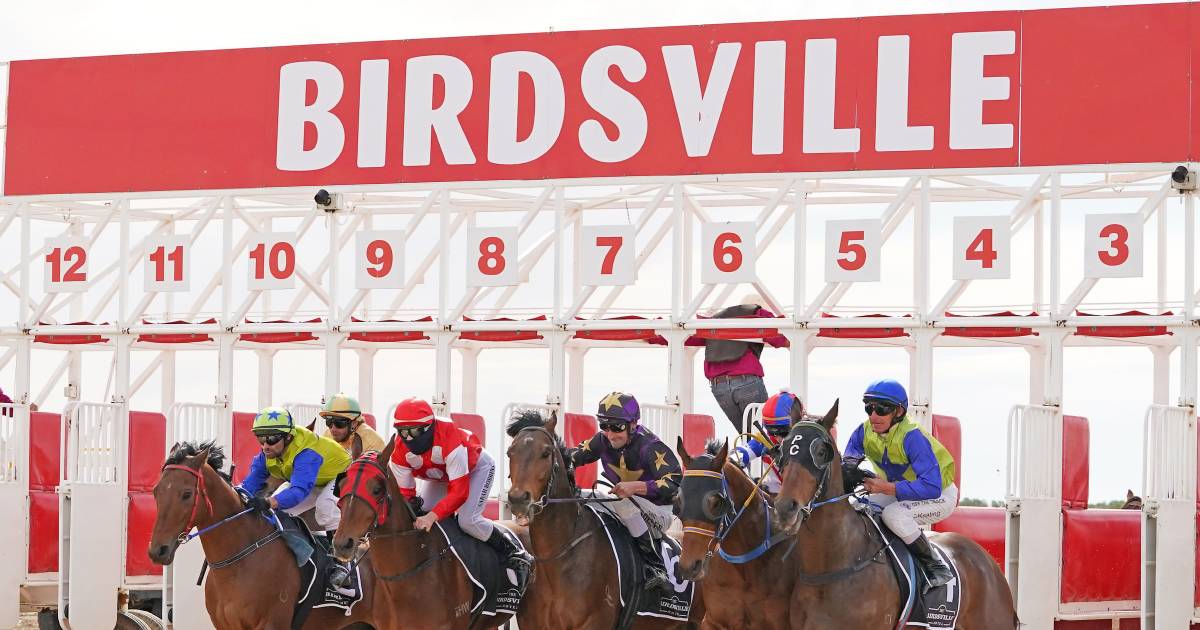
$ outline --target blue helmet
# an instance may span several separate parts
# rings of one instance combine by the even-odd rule
[[[883,379],[872,382],[867,388],[863,396],[865,400],[879,400],[892,403],[907,410],[908,404],[907,394],[904,388],[898,381],[891,379]]]

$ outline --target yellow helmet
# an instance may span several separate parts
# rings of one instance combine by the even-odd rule
[[[323,418],[337,417],[347,419],[352,421],[358,419],[362,414],[361,408],[357,399],[343,393],[339,392],[328,399],[319,414]]]
[[[257,435],[266,435],[276,433],[292,434],[295,425],[292,416],[289,411],[282,407],[271,406],[261,410],[253,421],[252,428],[253,433]]]

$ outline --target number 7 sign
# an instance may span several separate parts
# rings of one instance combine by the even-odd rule
[[[580,270],[581,284],[591,286],[624,286],[634,284],[636,278],[635,269],[635,228],[629,224],[616,226],[585,226],[581,228],[580,259],[582,266]]]

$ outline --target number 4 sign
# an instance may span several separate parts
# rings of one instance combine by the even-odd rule
[[[581,283],[590,286],[600,286],[633,285],[635,280],[635,247],[636,229],[630,225],[616,226],[585,226],[581,228],[581,258],[582,266],[580,275]]]
[[[1085,219],[1085,248],[1084,275],[1089,278],[1118,277],[1142,277],[1143,247],[1143,220],[1140,214],[1088,214]]]
[[[953,229],[953,278],[957,280],[980,279],[1006,279],[1010,277],[1011,244],[1009,218],[1005,216],[960,216],[954,218]]]

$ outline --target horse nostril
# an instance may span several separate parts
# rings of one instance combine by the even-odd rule
[[[347,537],[342,540],[337,546],[342,549],[347,549],[345,550],[351,549],[354,545],[354,539]]]
[[[158,558],[164,558],[168,552],[168,547],[165,545],[161,545],[152,551],[153,555]]]
[[[511,491],[509,494],[509,502],[522,503],[530,501],[530,493],[527,491],[523,491],[519,492],[515,491]]]

